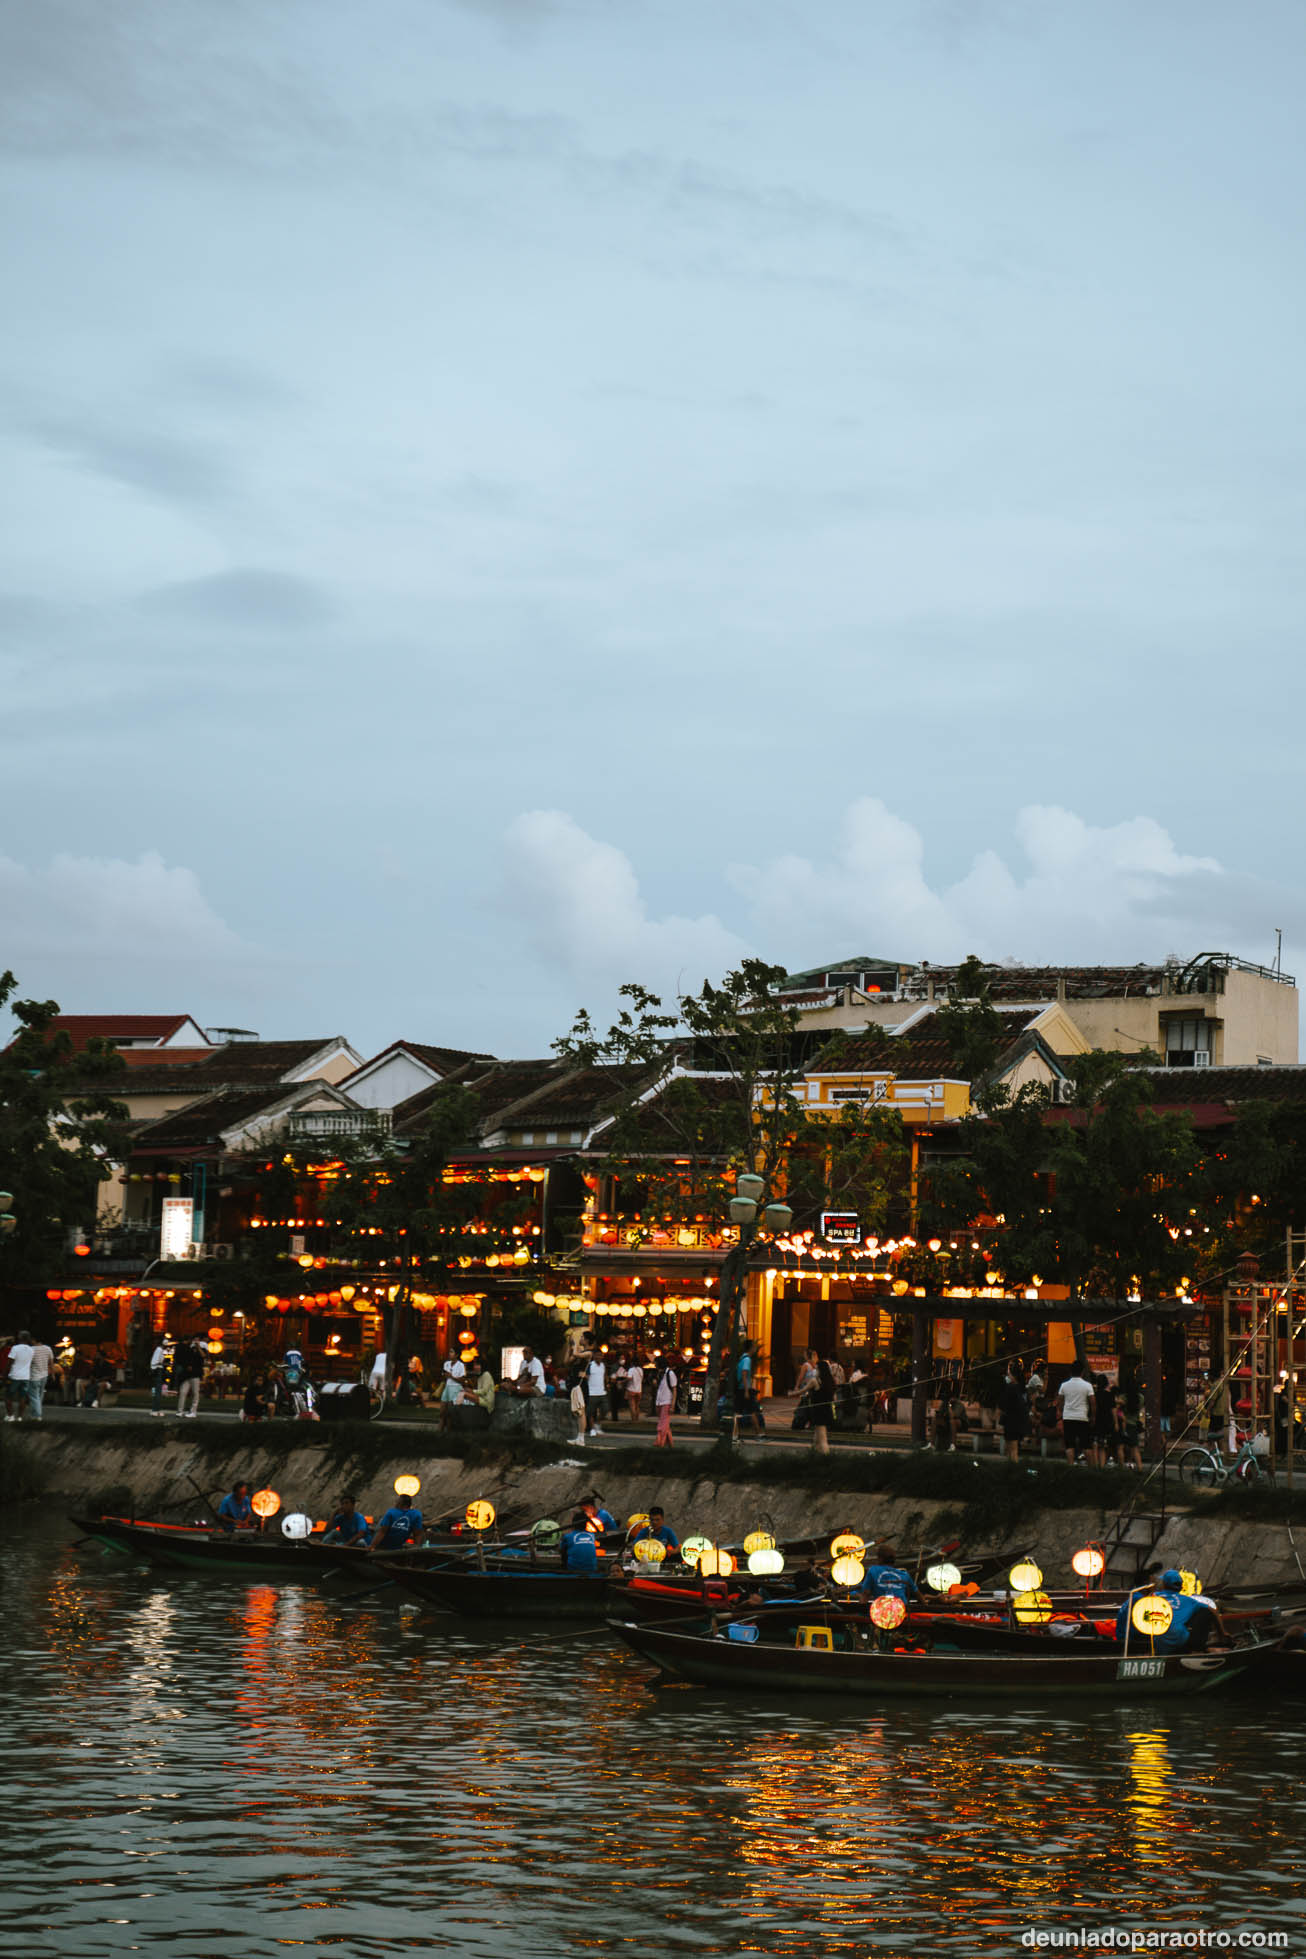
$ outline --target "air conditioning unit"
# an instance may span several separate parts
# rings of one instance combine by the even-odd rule
[[[1075,1085],[1072,1080],[1059,1078],[1053,1080],[1050,1085],[1050,1100],[1055,1105],[1068,1105],[1073,1103],[1075,1096]]]
[[[1193,1067],[1208,1067],[1211,1063],[1211,1056],[1208,1050],[1195,1050],[1193,1057]]]
[[[219,1260],[231,1260],[235,1254],[235,1249],[233,1244],[229,1242],[216,1242],[204,1246],[204,1256],[210,1259]]]

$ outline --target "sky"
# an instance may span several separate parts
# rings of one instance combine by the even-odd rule
[[[1306,963],[1299,807],[1305,571],[1304,259],[1306,11],[1290,0],[1237,10],[1214,0],[825,0],[371,0],[0,0],[0,968],[69,1011],[174,1012],[279,1036],[344,1034],[365,1054],[401,1037],[514,1054],[544,1052],[582,1004],[604,1020],[627,979],[673,995],[753,952],[795,970],[846,957],[1113,962],[1219,950]]]

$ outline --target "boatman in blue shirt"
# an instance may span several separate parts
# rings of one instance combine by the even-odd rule
[[[583,1501],[582,1507],[591,1533],[599,1534],[617,1530],[616,1517],[603,1506],[595,1495]]]
[[[867,1564],[864,1579],[859,1589],[869,1599],[885,1595],[898,1596],[906,1605],[920,1600],[921,1595],[909,1572],[895,1564],[895,1548],[887,1542],[875,1545],[877,1562]]]
[[[238,1528],[250,1528],[253,1515],[247,1484],[242,1481],[235,1484],[231,1492],[223,1498],[218,1508],[219,1527],[226,1533],[234,1532]]]
[[[376,1525],[370,1551],[396,1551],[404,1548],[421,1533],[423,1522],[422,1512],[410,1503],[400,1503],[388,1509]]]
[[[342,1495],[339,1508],[330,1518],[323,1542],[348,1546],[355,1545],[365,1545],[369,1542],[370,1532],[366,1519],[357,1509],[355,1493],[347,1492]]]
[[[671,1528],[665,1524],[664,1511],[658,1507],[651,1507],[648,1513],[649,1519],[648,1525],[639,1527],[633,1532],[630,1540],[632,1544],[648,1537],[654,1538],[664,1544],[669,1552],[677,1552],[679,1548],[679,1539]]]
[[[562,1563],[566,1570],[580,1575],[595,1576],[598,1572],[598,1548],[585,1511],[581,1510],[573,1514],[569,1528],[563,1532],[561,1542]]]
[[[1157,1635],[1141,1634],[1130,1623],[1132,1608],[1138,1598],[1152,1595],[1152,1587],[1138,1588],[1131,1592],[1118,1610],[1115,1634],[1123,1647],[1128,1635],[1129,1651],[1160,1654],[1205,1650],[1214,1632],[1224,1642],[1228,1636],[1214,1602],[1201,1594],[1184,1594],[1182,1575],[1176,1568],[1163,1572],[1156,1591],[1171,1606],[1171,1623],[1165,1632]]]

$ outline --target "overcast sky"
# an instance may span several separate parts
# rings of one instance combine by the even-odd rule
[[[175,1010],[276,1035],[343,1033],[369,1053],[397,1035],[518,1053],[542,1050],[582,1002],[603,1014],[623,978],[692,986],[748,950],[797,968],[857,951],[898,958],[1146,959],[1218,948],[1306,963],[1302,886],[1303,370],[1306,12],[1297,1],[824,0],[111,0],[0,0],[0,186],[5,320],[0,413],[0,966],[71,1010]]]

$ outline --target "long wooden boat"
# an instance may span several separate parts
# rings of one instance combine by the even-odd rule
[[[84,1536],[141,1556],[158,1565],[174,1569],[195,1569],[292,1574],[305,1579],[324,1574],[331,1567],[314,1554],[319,1550],[308,1540],[287,1540],[278,1530],[224,1532],[205,1525],[176,1525],[119,1518],[73,1515],[71,1519]]]
[[[606,1572],[596,1575],[568,1572],[557,1567],[488,1565],[485,1569],[465,1564],[438,1569],[422,1568],[410,1562],[399,1562],[388,1572],[405,1591],[447,1611],[486,1619],[574,1618],[598,1621],[604,1617],[611,1583]]]
[[[1117,1701],[1151,1695],[1176,1696],[1209,1692],[1247,1678],[1279,1649],[1270,1641],[1216,1653],[1161,1655],[1063,1650],[1059,1641],[1038,1652],[966,1652],[898,1646],[884,1649],[870,1637],[842,1645],[796,1644],[797,1629],[788,1615],[770,1637],[764,1624],[755,1643],[731,1636],[727,1626],[686,1628],[613,1620],[613,1630],[638,1655],[672,1678],[707,1686],[762,1692],[862,1695],[879,1699],[911,1696],[976,1697],[1005,1700],[1050,1697],[1072,1705],[1081,1698]]]

